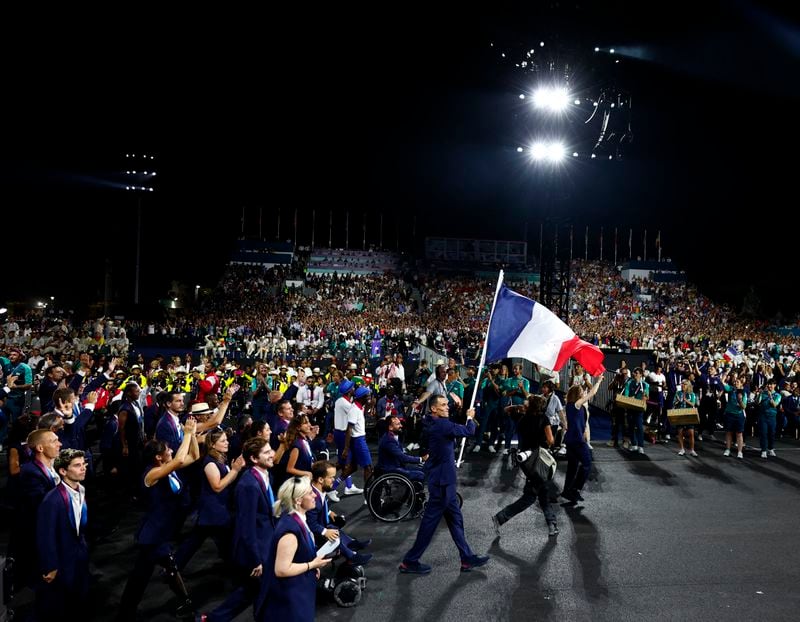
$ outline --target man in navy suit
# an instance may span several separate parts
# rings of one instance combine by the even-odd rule
[[[54,431],[39,428],[28,435],[28,445],[32,453],[32,460],[21,467],[19,484],[18,533],[21,541],[31,543],[36,541],[36,524],[39,506],[47,493],[59,483],[59,477],[52,465],[59,454],[61,443]],[[34,554],[28,554],[16,559],[16,580],[19,587],[32,583],[37,575]]]
[[[235,514],[233,544],[233,560],[235,567],[235,579],[239,586],[223,603],[212,612],[200,616],[201,621],[220,622],[232,620],[254,603],[259,591],[263,565],[266,561],[275,525],[273,508],[276,498],[271,486],[269,470],[273,465],[275,453],[263,437],[254,437],[243,443],[242,454],[249,469],[238,480],[235,492]]]
[[[392,416],[389,421],[386,433],[380,438],[378,452],[378,468],[384,473],[388,472],[401,473],[413,481],[423,482],[424,474],[420,467],[424,462],[424,458],[408,455],[404,450],[399,440],[398,436],[402,429],[402,423],[398,417]]]
[[[163,416],[159,419],[155,429],[155,438],[162,441],[170,447],[176,452],[182,441],[183,437],[183,432],[179,417],[184,410],[184,393],[171,392],[167,394],[165,405],[167,409]]]
[[[370,544],[371,540],[360,541],[353,539],[336,526],[337,522],[341,525],[344,521],[338,521],[335,513],[329,510],[326,494],[333,490],[333,482],[336,476],[336,466],[329,462],[322,460],[312,464],[312,488],[315,495],[315,508],[306,512],[306,519],[310,530],[314,536],[316,545],[320,547],[327,541],[333,541],[339,538],[339,548],[349,563],[356,565],[365,565],[373,558],[371,554],[358,552]]]
[[[429,545],[443,515],[459,552],[461,559],[461,571],[465,572],[486,564],[489,560],[489,556],[479,556],[474,553],[465,539],[462,515],[455,490],[457,485],[454,450],[454,442],[456,438],[473,436],[476,428],[474,420],[475,412],[473,408],[467,411],[467,425],[455,424],[449,420],[448,398],[442,395],[431,396],[430,407],[430,415],[426,417],[425,424],[428,436],[429,457],[427,463],[429,499],[419,529],[416,540],[410,551],[406,554],[399,568],[402,573],[425,574],[431,573],[431,566],[419,562],[420,558]]]
[[[88,591],[89,567],[88,548],[85,534],[88,516],[84,488],[81,483],[85,479],[87,470],[84,452],[74,449],[62,450],[54,465],[62,481],[46,495],[38,509],[37,526],[37,540],[41,578],[36,587],[36,614],[38,620],[65,619],[79,619],[85,612],[85,598]]]

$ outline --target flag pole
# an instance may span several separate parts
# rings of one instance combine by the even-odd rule
[[[483,347],[478,369],[476,375],[476,384],[472,394],[469,409],[474,408],[477,394],[480,384],[482,371],[485,364],[486,352],[488,341],[488,335],[498,295],[504,279],[504,271],[500,270],[490,314],[489,322],[485,334]],[[463,453],[465,448],[466,438],[463,436],[459,453],[459,457],[456,463],[456,467],[459,468],[463,462]]]

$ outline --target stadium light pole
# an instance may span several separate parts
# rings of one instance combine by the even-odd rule
[[[126,191],[132,192],[137,195],[137,227],[134,295],[134,304],[139,304],[141,247],[142,199],[144,194],[154,192],[154,184],[157,174],[155,170],[155,156],[151,154],[144,154],[126,153],[125,157],[126,167]]]

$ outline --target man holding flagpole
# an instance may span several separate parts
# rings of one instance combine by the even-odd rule
[[[406,554],[399,568],[400,572],[414,574],[430,574],[432,567],[419,561],[430,543],[442,517],[446,520],[451,535],[460,553],[462,573],[484,565],[490,560],[489,556],[479,556],[473,552],[466,540],[464,532],[463,519],[456,492],[457,483],[455,462],[453,458],[454,440],[458,437],[466,438],[475,434],[474,408],[467,410],[467,425],[455,424],[449,420],[449,409],[447,397],[440,395],[435,395],[430,398],[430,415],[426,416],[425,423],[428,439],[428,451],[429,455],[426,465],[429,497],[414,545]]]

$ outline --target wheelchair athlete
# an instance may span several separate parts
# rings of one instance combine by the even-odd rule
[[[398,437],[402,429],[402,421],[397,417],[392,415],[389,419],[386,433],[380,438],[378,452],[378,468],[380,473],[398,473],[403,475],[414,482],[424,482],[424,475],[422,466],[427,458],[427,454],[421,457],[412,456],[405,453]]]

